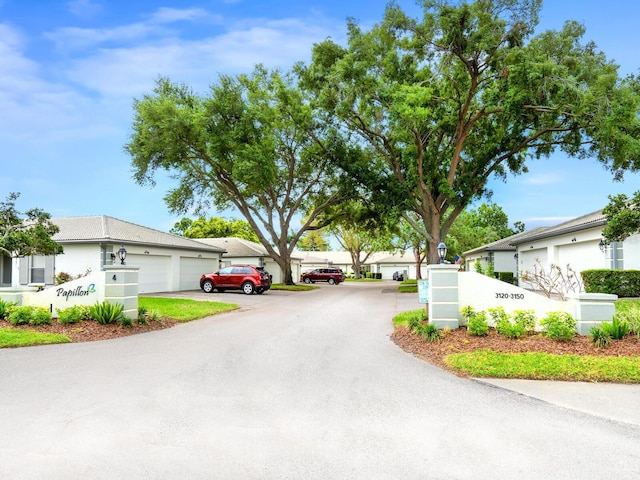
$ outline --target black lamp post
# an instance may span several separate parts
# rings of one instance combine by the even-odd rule
[[[444,242],[440,242],[437,247],[437,252],[440,260],[439,264],[443,264],[445,260],[444,261],[447,252],[447,248]]]
[[[125,265],[125,260],[127,252],[123,245],[121,246],[117,253],[118,253],[118,258],[120,259],[121,265]]]

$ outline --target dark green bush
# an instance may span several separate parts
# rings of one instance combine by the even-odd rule
[[[516,285],[516,279],[513,273],[511,272],[498,272],[498,279],[504,282]]]
[[[629,333],[629,324],[625,321],[620,321],[615,315],[610,323],[602,323],[601,328],[603,332],[610,336],[612,339],[619,340],[621,339]]]
[[[614,294],[620,297],[640,297],[640,271],[636,270],[622,270],[600,269],[586,270],[581,272],[582,280],[586,293],[601,293]]]
[[[611,337],[600,327],[591,327],[590,331],[591,339],[591,343],[595,346],[599,348],[603,348],[607,346],[611,340]]]

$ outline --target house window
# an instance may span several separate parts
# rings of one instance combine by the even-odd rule
[[[623,242],[613,242],[606,246],[605,253],[605,263],[606,267],[611,269],[618,270],[624,270],[623,253]]]
[[[23,285],[33,283],[50,285],[54,284],[55,256],[51,255],[52,256],[33,256],[20,258],[19,263],[19,283]]]
[[[30,283],[45,283],[45,256],[33,256],[30,268]]]

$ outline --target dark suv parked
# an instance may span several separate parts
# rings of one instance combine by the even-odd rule
[[[300,280],[308,284],[313,283],[320,281],[324,281],[330,284],[338,284],[344,281],[345,279],[344,273],[340,269],[336,268],[319,268],[302,274]]]
[[[271,277],[262,267],[258,267],[251,265],[232,265],[223,268],[217,272],[202,275],[200,282],[200,288],[206,293],[212,293],[214,289],[222,292],[228,289],[242,290],[246,294],[256,293],[261,294],[268,290],[271,285]]]

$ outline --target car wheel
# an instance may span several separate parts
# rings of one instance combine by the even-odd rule
[[[202,290],[206,293],[212,293],[214,289],[214,285],[212,281],[210,280],[205,280],[202,285]]]
[[[242,285],[242,289],[245,294],[249,295],[253,294],[255,289],[254,285],[250,282],[246,282]]]
[[[305,277],[307,278],[304,278],[304,283],[308,284],[312,283],[310,278],[309,277]]]
[[[329,278],[328,281],[328,282],[330,285],[334,285],[336,283],[334,279],[333,278]]]

